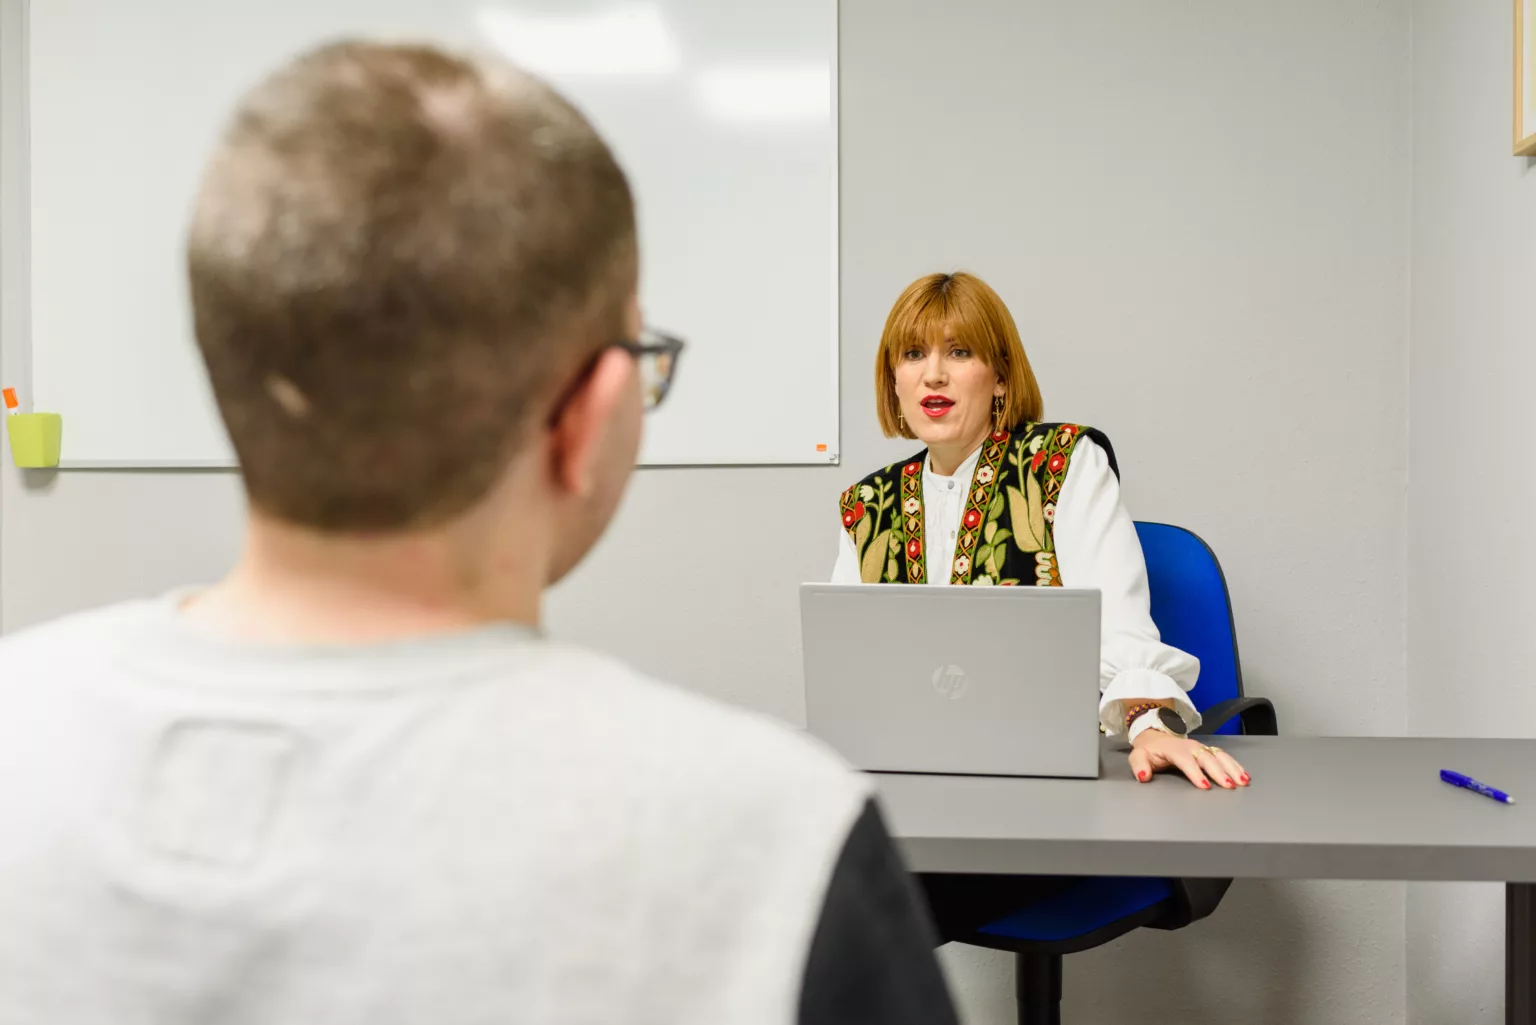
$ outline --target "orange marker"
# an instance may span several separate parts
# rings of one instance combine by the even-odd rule
[[[14,388],[6,388],[2,391],[5,406],[8,415],[15,415],[20,412],[18,399]]]

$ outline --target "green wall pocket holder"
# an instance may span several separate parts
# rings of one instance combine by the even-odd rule
[[[59,466],[62,432],[62,416],[56,413],[14,414],[5,418],[10,447],[15,465],[22,468],[42,468]]]

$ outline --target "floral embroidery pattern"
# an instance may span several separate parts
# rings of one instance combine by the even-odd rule
[[[984,442],[961,521],[961,530],[957,540],[950,581],[954,585],[970,584],[973,567],[985,565],[977,548],[984,539],[982,524],[989,514],[994,498],[997,471],[1002,462],[1011,434],[1006,431],[996,431]]]
[[[1046,464],[1046,479],[1043,483],[1043,492],[1046,500],[1054,504],[1058,497],[1068,470],[1070,455],[1083,428],[1076,425],[1060,425],[1055,431],[1045,451],[1049,455]]]
[[[987,546],[977,551],[975,558],[977,571],[993,578],[990,582],[1002,585],[1031,584],[1039,586],[1062,586],[1054,548],[1053,526],[1056,514],[1056,502],[1070,466],[1071,453],[1085,429],[1077,425],[1027,425],[1009,446],[1007,484],[997,496],[988,518],[1000,521],[1006,505],[1006,526],[984,527]],[[1014,567],[1004,543],[1011,539],[1016,551],[1032,559],[1033,580],[1004,578],[1004,574]]]
[[[904,530],[907,541],[905,551],[906,558],[905,565],[907,582],[915,584],[926,583],[925,564],[923,553],[923,529],[922,470],[923,460],[917,459],[907,464],[902,470],[903,510],[905,515]]]
[[[961,517],[961,531],[954,544],[950,583],[986,586],[1062,586],[1062,580],[1054,545],[1053,529],[1057,504],[1077,441],[1088,429],[1072,424],[1025,424],[1014,432],[998,431],[985,441]],[[907,461],[877,472],[842,494],[842,522],[859,555],[861,580],[870,583],[926,583],[923,487],[924,452]]]
[[[873,583],[894,579],[895,554],[901,550],[903,542],[899,523],[894,523],[895,489],[891,482],[878,474],[844,492],[841,501],[843,526],[853,541],[860,558],[860,575],[862,582]]]

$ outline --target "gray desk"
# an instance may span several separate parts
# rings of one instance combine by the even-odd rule
[[[1536,1025],[1536,769],[1536,740],[1238,737],[1219,740],[1250,771],[1254,784],[1247,790],[1202,792],[1171,776],[1143,785],[1131,778],[1123,752],[1105,744],[1098,781],[883,774],[876,777],[892,831],[915,871],[1209,877],[1493,881],[1506,882],[1506,1022]],[[1520,802],[1511,807],[1439,782],[1440,768],[1454,769],[1503,789]]]

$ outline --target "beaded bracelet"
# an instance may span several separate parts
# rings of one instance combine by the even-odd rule
[[[1162,707],[1161,703],[1155,702],[1148,702],[1138,704],[1133,706],[1127,711],[1124,722],[1124,730],[1128,733],[1131,726],[1138,717],[1147,712]]]

